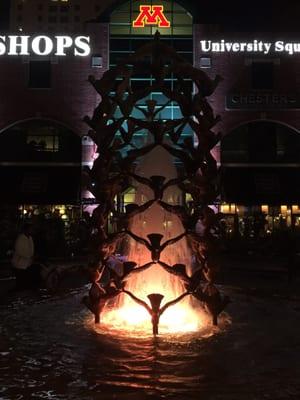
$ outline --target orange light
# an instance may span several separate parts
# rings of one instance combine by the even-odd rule
[[[287,206],[285,205],[281,205],[281,213],[282,215],[286,215],[287,213]]]
[[[221,212],[224,213],[229,213],[230,211],[230,205],[228,204],[225,204],[221,205]]]
[[[149,333],[152,331],[151,318],[148,312],[142,307],[135,302],[127,294],[121,294],[118,299],[118,304],[111,305],[107,305],[101,318],[102,322],[114,330]],[[177,277],[172,276],[157,264],[140,274],[133,275],[127,282],[126,287],[136,295],[150,305],[147,295],[153,293],[160,293],[164,295],[162,306],[166,303],[178,297],[184,290]],[[195,332],[207,325],[208,321],[207,315],[199,302],[193,300],[191,296],[186,296],[183,300],[179,302],[165,311],[160,318],[159,331],[161,333]]]
[[[142,28],[146,26],[147,25],[156,25],[161,28],[169,28],[171,24],[170,23],[166,17],[164,13],[164,7],[161,5],[140,5],[140,12],[137,18],[133,21],[132,26],[135,28]]]

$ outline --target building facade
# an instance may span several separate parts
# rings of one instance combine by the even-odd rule
[[[300,221],[298,216],[300,201],[300,111],[299,85],[300,81],[300,53],[277,52],[271,51],[267,54],[255,51],[250,52],[212,51],[202,47],[202,40],[218,43],[223,40],[236,43],[260,41],[272,43],[279,39],[288,43],[297,42],[297,37],[284,31],[280,32],[237,31],[225,25],[201,22],[201,10],[186,1],[130,1],[28,0],[12,0],[9,35],[84,35],[90,37],[91,53],[88,57],[26,56],[1,56],[0,69],[0,92],[2,96],[0,111],[1,184],[6,190],[1,202],[5,204],[15,204],[17,209],[26,216],[37,214],[42,206],[69,221],[77,208],[81,216],[81,205],[89,203],[89,194],[81,190],[80,169],[84,166],[90,167],[99,151],[87,136],[88,126],[82,121],[85,115],[91,115],[100,98],[87,80],[90,74],[99,79],[107,69],[151,38],[156,30],[160,31],[162,39],[172,44],[182,56],[213,78],[218,74],[224,78],[208,101],[222,120],[215,128],[222,133],[223,139],[213,152],[222,170],[222,193],[219,208],[227,216],[227,230],[239,229],[240,221],[256,213],[263,213],[267,219],[264,230],[269,231],[282,224],[298,225]],[[140,5],[163,6],[164,15],[170,26],[159,26],[159,20],[136,27],[132,24],[140,16]],[[167,108],[165,118],[180,118],[179,108],[173,105]],[[125,194],[124,203],[134,200],[134,191]],[[138,87],[149,77],[139,77],[132,84]],[[160,92],[152,95],[159,102]]]

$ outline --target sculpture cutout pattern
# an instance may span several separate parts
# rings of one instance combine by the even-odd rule
[[[100,315],[107,301],[123,292],[147,310],[151,317],[154,335],[158,334],[159,320],[163,312],[186,296],[191,295],[203,304],[212,317],[213,324],[217,326],[218,316],[229,302],[229,298],[221,295],[215,284],[218,267],[216,255],[218,248],[218,239],[215,234],[218,217],[208,205],[214,203],[219,192],[218,169],[211,151],[220,139],[221,135],[212,131],[219,119],[214,113],[206,97],[212,94],[221,79],[218,75],[213,81],[201,70],[188,63],[171,47],[161,42],[158,31],[153,41],[144,45],[128,58],[104,73],[100,80],[90,75],[89,80],[102,99],[91,117],[83,118],[90,127],[89,135],[98,147],[99,156],[95,161],[93,167],[84,171],[86,187],[95,197],[99,205],[94,211],[90,245],[90,263],[92,285],[88,296],[83,299],[84,303],[95,316],[95,322],[100,323]],[[140,273],[157,263],[169,273],[178,277],[186,291],[180,296],[160,307],[164,295],[159,293],[148,293],[149,305],[125,288],[127,279],[134,273]],[[135,235],[129,228],[129,223],[134,216],[143,212],[155,202],[167,211],[179,217],[185,232],[164,242],[163,235],[154,232],[148,235],[148,239]],[[177,178],[166,181],[165,176],[152,176],[148,179],[134,173],[139,158],[147,154],[157,146],[161,146],[181,164]],[[109,268],[109,258],[124,246],[124,237],[130,237],[147,248],[150,253],[149,263],[138,267],[134,260],[123,263],[121,272],[117,273]],[[197,267],[189,278],[185,264],[168,265],[160,260],[161,254],[166,247],[178,241],[185,236],[197,261]],[[151,188],[154,197],[142,205],[132,204],[128,205],[125,210],[118,210],[114,198],[130,188],[132,180]],[[163,201],[164,192],[170,185],[177,185],[184,193],[190,193],[192,200],[191,204],[172,205]],[[153,76],[152,85],[133,90],[131,86],[131,77],[142,71]],[[182,118],[173,120],[164,120],[159,117],[161,113],[171,102],[176,102],[181,110]],[[166,104],[158,106],[156,100],[146,100],[146,109],[139,106],[138,102],[155,91],[162,92],[167,99]],[[138,148],[134,141],[134,135],[142,130],[148,132],[153,139],[152,143]],[[108,234],[107,226],[109,215],[114,216],[116,232]],[[166,85],[165,78],[171,74],[176,78],[176,87],[172,89]],[[189,130],[198,139],[196,144],[190,139],[183,139],[183,130]],[[109,271],[109,283],[105,285],[99,283],[101,276],[100,272]],[[132,116],[133,110],[138,110],[142,116],[141,120]],[[197,232],[197,224],[200,220],[203,228],[201,232]],[[192,94],[190,82],[194,85],[196,92]],[[116,109],[120,116],[116,117]]]

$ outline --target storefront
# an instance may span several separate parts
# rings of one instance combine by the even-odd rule
[[[223,139],[213,151],[222,173],[222,191],[218,207],[226,218],[224,229],[229,236],[238,230],[241,235],[264,234],[268,235],[283,226],[299,227],[298,204],[300,200],[300,159],[300,143],[299,88],[296,83],[299,60],[297,46],[285,46],[294,43],[286,32],[234,32],[220,24],[202,23],[202,16],[205,10],[199,7],[190,8],[182,1],[130,1],[109,2],[100,9],[92,8],[86,24],[74,25],[72,18],[78,18],[80,13],[71,3],[51,5],[42,11],[48,15],[40,15],[39,3],[31,13],[31,20],[36,14],[37,26],[43,21],[47,21],[42,30],[45,38],[28,43],[28,49],[35,54],[14,56],[7,54],[1,55],[0,74],[8,78],[0,81],[0,91],[7,94],[5,101],[0,106],[0,185],[6,189],[1,201],[3,205],[12,204],[16,214],[27,218],[44,214],[57,215],[63,222],[67,232],[72,220],[82,220],[85,211],[90,212],[96,205],[81,185],[81,168],[90,168],[100,151],[86,135],[88,128],[82,117],[92,114],[99,99],[94,89],[86,80],[90,74],[98,79],[111,67],[153,38],[153,34],[158,30],[163,41],[174,46],[180,56],[204,71],[213,79],[218,73],[223,79],[209,100],[216,115],[220,115],[222,121],[214,128],[222,133]],[[158,117],[164,119],[176,119],[182,116],[177,103],[172,101]],[[131,84],[134,89],[142,88],[153,80],[152,76],[142,74],[133,77]],[[153,92],[138,105],[145,110],[147,100],[156,100],[158,108],[165,100],[161,92]],[[118,200],[121,208],[136,200],[133,187],[128,193],[122,193]],[[34,38],[38,32],[21,31],[18,25],[13,25],[11,31]],[[6,53],[13,52],[14,38],[0,44]],[[146,132],[140,131],[136,138],[136,146],[143,146],[147,139]],[[23,21],[25,27],[25,13],[20,17],[21,9],[17,7],[11,21]],[[175,87],[175,76],[166,76],[170,89]],[[62,15],[69,24],[53,26],[52,21],[59,23]],[[184,138],[194,134],[187,128],[183,133]],[[50,54],[40,55],[49,44]],[[143,114],[135,109],[133,116],[138,118]],[[254,215],[262,215],[259,223],[254,221]],[[60,39],[53,39],[58,30]],[[27,50],[25,41],[22,52]],[[23,9],[30,6],[24,3]]]

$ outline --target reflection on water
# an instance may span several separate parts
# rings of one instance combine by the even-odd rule
[[[289,345],[293,340],[294,349],[299,348],[299,336],[289,335],[286,330],[280,332],[284,338],[271,335],[270,321],[275,321],[266,314],[266,307],[271,315],[277,306],[264,307],[262,302],[253,303],[249,312],[249,304],[239,298],[237,309],[230,310],[236,317],[232,325],[228,317],[223,317],[220,329],[216,330],[207,326],[195,333],[180,335],[162,335],[156,338],[146,334],[137,333],[128,337],[128,332],[112,331],[107,327],[95,329],[91,318],[79,303],[86,288],[52,298],[40,295],[34,298],[25,296],[0,308],[1,327],[0,356],[0,400],[29,399],[138,399],[208,399],[245,400],[264,399],[263,394],[273,393],[272,399],[299,398],[300,389],[297,377],[299,365],[297,356],[291,357]],[[290,306],[285,309],[287,324],[296,312]],[[260,330],[251,320],[261,318]],[[294,375],[287,373],[286,367],[293,368]]]

